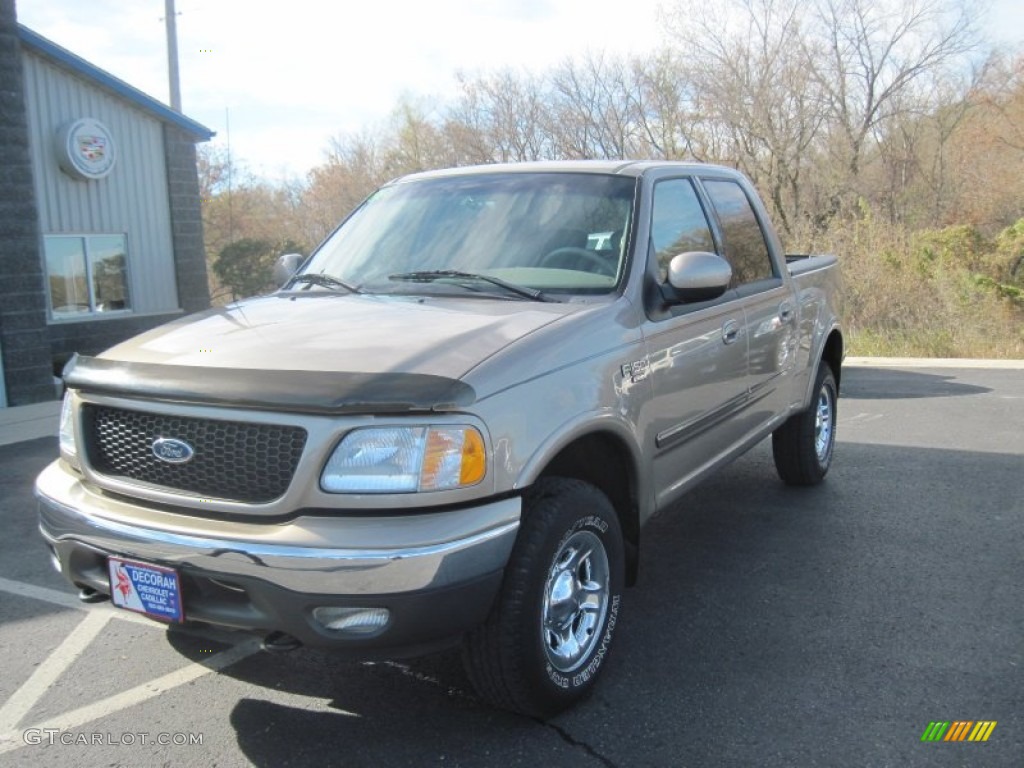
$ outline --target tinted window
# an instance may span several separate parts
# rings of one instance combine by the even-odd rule
[[[654,192],[651,228],[651,238],[656,253],[661,279],[665,279],[670,261],[677,254],[694,251],[716,252],[709,225],[692,183],[687,179],[673,179],[656,183]]]
[[[774,270],[763,232],[748,199],[740,185],[732,181],[704,180],[704,185],[721,221],[725,243],[725,256],[733,268],[733,287],[774,276]]]

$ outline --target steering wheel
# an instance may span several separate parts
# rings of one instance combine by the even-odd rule
[[[565,246],[553,250],[543,256],[538,265],[539,267],[576,269],[575,265],[582,260],[587,266],[591,267],[591,271],[610,276],[614,276],[614,264],[593,251],[581,247]]]

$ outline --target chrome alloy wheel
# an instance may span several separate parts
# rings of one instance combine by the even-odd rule
[[[818,398],[815,415],[815,450],[819,462],[823,464],[827,462],[831,448],[834,412],[834,404],[832,390],[827,386],[822,386]]]
[[[603,625],[608,610],[610,589],[610,573],[608,557],[602,542],[593,532],[578,531],[564,541],[556,554],[545,585],[541,626],[542,638],[547,659],[556,670],[563,673],[572,672],[588,661],[599,640],[599,630]]]

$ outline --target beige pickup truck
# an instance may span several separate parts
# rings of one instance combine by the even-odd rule
[[[842,351],[834,257],[787,257],[750,182],[734,170],[706,165],[660,162],[567,162],[467,168],[416,174],[388,184],[366,199],[309,258],[281,257],[281,290],[175,321],[67,367],[58,459],[37,477],[40,527],[56,568],[89,600],[103,600],[167,623],[216,625],[261,633],[269,650],[328,645],[349,658],[395,657],[461,643],[470,677],[482,697],[497,706],[541,717],[565,708],[592,690],[614,639],[625,592],[637,575],[644,525],[660,509],[685,510],[686,490],[771,434],[778,473],[787,484],[808,485],[822,481],[832,462]]]

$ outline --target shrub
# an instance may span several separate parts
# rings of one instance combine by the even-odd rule
[[[1024,252],[1024,219],[989,241],[970,225],[908,233],[904,228],[874,219],[867,210],[859,219],[836,224],[815,243],[813,250],[837,253],[841,265],[845,302],[844,311],[851,355],[1024,358],[1024,285],[1020,284],[1021,256]]]
[[[221,284],[230,290],[232,299],[259,294],[276,288],[272,276],[274,264],[282,253],[301,251],[300,247],[290,241],[275,243],[260,239],[244,238],[229,244],[222,249],[213,265],[213,270]]]

